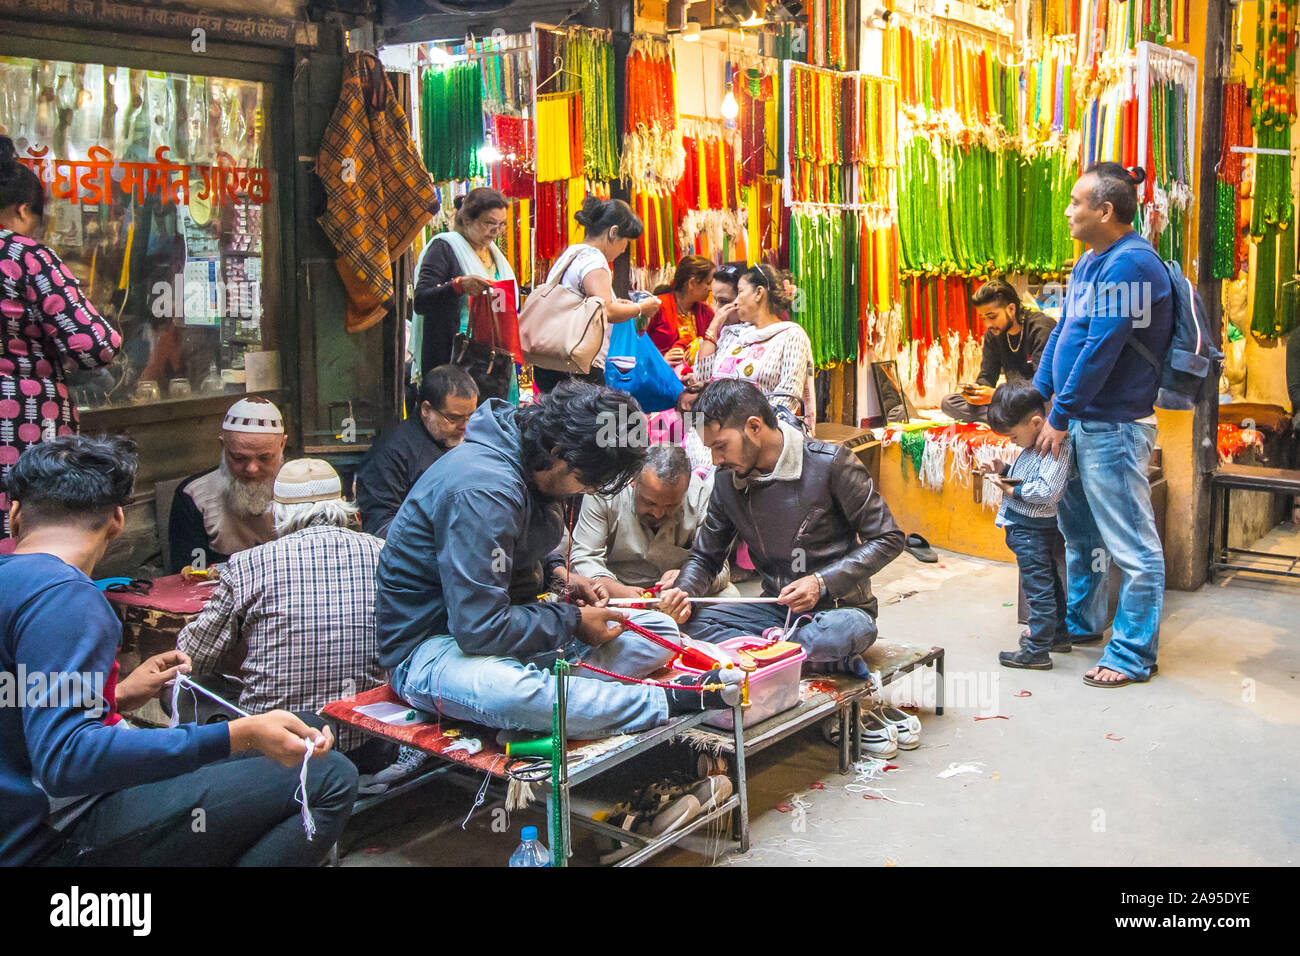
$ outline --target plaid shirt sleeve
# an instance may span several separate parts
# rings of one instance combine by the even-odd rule
[[[191,657],[193,675],[212,671],[224,652],[238,640],[240,628],[240,603],[232,573],[222,576],[212,597],[196,619],[185,626],[177,637],[177,648]],[[226,568],[234,568],[233,561]]]

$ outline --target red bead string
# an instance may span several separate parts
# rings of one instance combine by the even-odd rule
[[[632,683],[667,689],[695,690],[701,693],[710,690],[723,690],[726,685],[719,683],[715,684],[685,685],[632,677],[615,673],[584,662],[578,662],[576,666],[616,679]]]

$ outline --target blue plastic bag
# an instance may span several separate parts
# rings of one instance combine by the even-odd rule
[[[634,321],[629,320],[612,325],[605,369],[605,380],[608,387],[626,392],[636,398],[642,409],[647,414],[662,411],[674,407],[683,390],[683,383],[647,334],[637,334]]]

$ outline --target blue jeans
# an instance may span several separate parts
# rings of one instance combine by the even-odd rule
[[[865,652],[874,642],[878,633],[875,622],[869,614],[858,608],[845,607],[811,612],[811,621],[805,619],[789,639],[803,646],[810,662],[828,662],[843,663]],[[710,643],[717,643],[743,635],[760,635],[765,628],[784,626],[788,610],[780,604],[707,604],[682,626],[694,638]]]
[[[1158,431],[1154,426],[1135,422],[1115,423],[1077,419],[1068,425],[1076,462],[1058,509],[1058,524],[1066,542],[1068,579],[1067,625],[1071,635],[1083,636],[1104,633],[1108,606],[1108,561],[1113,560],[1123,572],[1112,636],[1098,664],[1135,679],[1145,679],[1156,660],[1165,575],[1163,551],[1156,528],[1147,469]]]
[[[1055,527],[1044,528],[1028,525],[1011,524],[1005,527],[1006,542],[1016,557],[1022,585],[1029,609],[1028,620],[1030,635],[1020,646],[1034,653],[1047,653],[1055,642],[1065,640],[1067,635],[1065,615],[1066,600],[1063,585],[1058,575],[1053,552],[1058,533]]]
[[[626,632],[607,644],[594,648],[575,640],[559,651],[521,661],[510,657],[467,655],[452,636],[441,635],[425,640],[392,674],[391,685],[397,695],[419,709],[496,728],[550,733],[552,726],[552,707],[556,699],[555,678],[548,670],[562,652],[569,661],[582,661],[625,676],[644,677],[670,662],[674,653],[637,634]],[[668,719],[667,698],[662,688],[618,682],[581,669],[568,681],[566,726],[570,736],[583,740],[621,732],[638,732],[659,725]],[[674,641],[680,638],[673,620],[657,611],[636,611],[628,618]]]

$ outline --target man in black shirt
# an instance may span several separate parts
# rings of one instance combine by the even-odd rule
[[[411,488],[427,468],[451,448],[463,442],[467,421],[477,406],[479,393],[473,379],[461,368],[442,364],[426,373],[419,388],[417,413],[381,436],[367,456],[356,476],[356,497],[361,513],[363,530],[382,538]]]
[[[981,368],[974,384],[963,387],[961,392],[948,395],[941,401],[941,410],[955,420],[985,423],[988,405],[1000,376],[1004,374],[1008,383],[1033,379],[1042,352],[1056,322],[1044,313],[1022,308],[1019,293],[1003,279],[992,279],[981,286],[972,297],[977,316],[983,321],[985,329]]]

